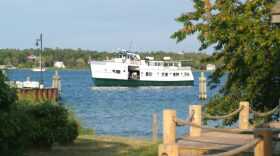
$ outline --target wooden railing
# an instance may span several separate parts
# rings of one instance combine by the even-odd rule
[[[189,114],[194,115],[185,120],[176,119],[176,110],[163,110],[163,143],[159,145],[158,156],[179,156],[179,148],[176,142],[176,125],[185,125],[189,126],[189,136],[196,137],[200,137],[202,134],[202,129],[206,129],[211,131],[215,131],[224,133],[245,134],[254,134],[254,139],[244,145],[230,151],[218,154],[219,155],[234,155],[244,151],[249,148],[254,147],[254,156],[272,156],[272,135],[273,131],[269,128],[256,128],[250,131],[249,128],[249,113],[252,112],[249,106],[249,102],[239,102],[239,109],[227,115],[223,116],[210,116],[209,114],[208,117],[216,118],[227,118],[239,114],[239,125],[238,129],[229,129],[217,128],[209,127],[205,125],[202,125],[203,114],[201,109],[201,105],[189,105]],[[274,132],[279,133],[279,129]],[[270,111],[269,115],[274,112]]]

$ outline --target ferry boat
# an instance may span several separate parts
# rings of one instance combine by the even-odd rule
[[[119,53],[114,56],[110,61],[108,58],[104,61],[90,61],[91,74],[94,82],[95,86],[135,86],[133,87],[142,86],[183,86],[194,85],[194,78],[190,66],[182,66],[182,61],[172,61],[169,56],[164,59],[159,61],[155,61],[152,57],[147,57],[143,61],[138,54],[134,53]]]

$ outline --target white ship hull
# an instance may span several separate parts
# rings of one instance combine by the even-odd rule
[[[90,61],[90,65],[92,77],[96,86],[180,86],[193,85],[194,78],[190,67],[182,67],[178,61],[151,61],[139,60],[135,61],[131,60],[116,59],[111,61]]]
[[[40,72],[41,70],[41,68],[33,68],[32,71],[36,72]],[[42,68],[43,73],[46,69],[47,68]]]

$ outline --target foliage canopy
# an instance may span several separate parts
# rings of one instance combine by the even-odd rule
[[[181,15],[176,21],[183,23],[184,28],[174,33],[171,37],[177,39],[177,43],[183,40],[188,36],[198,32],[198,38],[201,42],[201,50],[206,49],[212,45],[215,51],[209,60],[214,62],[220,60],[224,63],[210,76],[210,84],[212,88],[219,84],[222,76],[227,75],[227,80],[218,94],[206,104],[205,111],[209,113],[219,115],[226,114],[238,107],[238,102],[245,100],[251,102],[253,110],[266,111],[271,109],[278,105],[278,101],[280,93],[280,26],[271,23],[270,11],[277,0],[215,0],[210,8],[208,7],[203,0],[193,0],[195,10]],[[278,117],[275,115],[272,119]]]

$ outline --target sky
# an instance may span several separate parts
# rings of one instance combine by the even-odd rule
[[[78,48],[90,50],[105,51],[115,51],[119,48],[129,50],[131,45],[131,51],[160,51],[158,50],[178,52],[183,50],[197,52],[201,43],[196,38],[196,36],[192,36],[177,44],[175,39],[169,37],[176,31],[182,28],[182,24],[175,21],[175,18],[180,16],[184,12],[193,11],[193,3],[189,0],[95,0],[0,0],[0,18],[1,22],[0,31],[0,49],[9,48],[24,49],[35,48],[35,42],[42,32],[43,36],[43,47],[54,48],[67,48],[76,49]]]

